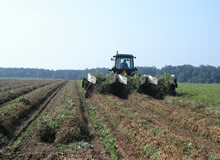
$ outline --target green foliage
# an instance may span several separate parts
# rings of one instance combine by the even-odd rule
[[[220,85],[218,84],[202,84],[184,83],[179,83],[178,90],[177,88],[178,95],[188,98],[196,102],[202,102],[209,105],[213,105],[220,106]]]
[[[139,91],[150,95],[154,97],[160,99],[164,97],[162,96],[169,94],[171,75],[167,74],[164,75],[159,77],[159,82],[158,80],[159,85],[155,85],[148,83],[141,86],[141,77],[139,74],[135,74],[132,78],[132,76],[126,76],[127,78],[127,92],[130,93],[130,91]],[[93,74],[96,78],[97,82],[96,86],[97,90],[101,93],[109,93],[110,91],[109,78],[113,73],[109,73],[109,74],[105,76],[102,74],[98,72]],[[128,93],[121,93],[126,95]],[[119,93],[118,90],[117,93]]]
[[[158,85],[156,85],[149,83],[145,83],[142,85],[140,87],[138,91],[142,93],[144,93],[153,97],[157,99],[163,99],[164,97],[165,96],[169,94],[172,95],[176,95],[172,93],[176,93],[175,90],[170,90],[170,85],[171,75],[167,74],[162,75],[164,76],[160,76],[156,77],[158,78]]]
[[[19,98],[19,102],[21,102],[25,104],[26,105],[30,105],[31,103],[29,100],[23,97],[20,99]]]
[[[191,65],[171,66],[168,65],[160,69],[158,69],[155,67],[137,67],[139,74],[143,75],[144,74],[148,74],[153,76],[157,76],[164,75],[164,73],[172,74],[176,75],[179,82],[201,83],[220,83],[220,67],[215,67],[208,65],[206,66],[202,65],[198,67],[195,67]],[[78,80],[82,80],[84,76],[85,77],[86,77],[88,73],[92,73],[99,72],[105,75],[108,73],[108,68],[97,68],[93,69],[77,70],[57,70],[57,71],[41,69],[35,69],[13,68],[0,68],[0,78],[3,77],[18,77],[37,78],[58,79]]]
[[[47,142],[51,143],[55,140],[57,131],[58,130],[60,125],[59,126],[59,122],[57,118],[55,117],[49,116],[45,116],[41,118],[40,121],[41,122],[38,129],[37,129],[39,137],[40,135],[40,140],[44,141],[42,142]]]
[[[85,123],[82,123],[82,120],[77,116],[70,118],[65,120],[62,125],[62,126],[58,131],[56,134],[56,138],[55,142],[58,143],[67,144],[73,142],[77,142],[82,141],[82,140],[87,138],[89,134],[88,128],[87,127]]]
[[[158,81],[158,85],[162,88],[163,92],[163,93],[168,94],[169,92],[170,83],[171,77],[169,74],[166,74],[162,76],[159,76]]]
[[[66,97],[68,101],[67,102],[69,103],[62,106],[61,105],[59,111],[54,115],[48,115],[43,117],[39,120],[38,131],[38,135],[40,136],[40,140],[46,142],[52,143],[53,142],[57,143],[66,144],[74,142],[78,142],[82,140],[87,138],[89,136],[89,132],[87,126],[82,120],[76,109],[78,109],[74,102],[73,101],[73,95],[67,95]]]
[[[155,159],[157,159],[159,150],[154,147],[151,143],[146,144],[143,148],[144,154],[146,158]]]
[[[117,153],[116,141],[117,141],[113,134],[111,130],[106,127],[104,121],[103,117],[101,117],[98,115],[96,113],[93,107],[89,105],[87,100],[84,99],[88,108],[88,112],[93,125],[96,131],[97,136],[99,137],[101,141],[104,145],[106,149],[110,152],[112,160],[116,160],[120,159],[119,155]],[[80,84],[80,81],[78,81],[78,85],[81,90],[82,94],[83,92],[83,91]]]
[[[93,75],[96,77],[96,82],[97,90],[101,93],[108,93],[109,91],[109,83],[108,81],[110,74],[109,74],[105,76],[101,73],[100,72],[97,72],[92,74]]]
[[[91,74],[95,76],[97,81],[96,82],[96,86],[97,90],[101,93],[109,93],[110,91],[109,79],[110,77],[113,73],[110,73],[105,76],[101,73],[99,72],[95,72],[97,73]],[[137,75],[133,77],[127,76],[128,80],[128,88],[131,90],[137,90],[140,84],[140,76]]]
[[[139,87],[141,83],[141,76],[137,74],[136,74],[132,77],[128,76],[127,79],[128,77],[128,87],[132,90],[136,90],[134,91],[138,90]]]
[[[9,150],[12,151],[13,151],[20,147],[24,141],[25,140],[29,137],[30,133],[34,133],[32,132],[35,131],[36,127],[35,129],[36,123],[36,121],[34,121],[27,129],[11,146],[9,146]]]
[[[88,109],[90,117],[92,121],[94,127],[96,131],[96,133],[100,138],[102,142],[108,151],[110,151],[111,155],[111,159],[115,160],[120,159],[117,153],[116,142],[116,140],[111,130],[104,126],[104,122],[103,118],[102,118],[96,114],[93,108],[87,104]]]
[[[74,142],[70,144],[66,145],[67,144],[59,144],[61,143],[56,144],[56,152],[58,152],[58,154],[62,155],[70,151],[71,152],[73,150],[87,149],[91,149],[95,147],[91,144],[87,142],[81,141],[79,142]]]
[[[212,155],[208,157],[208,160],[219,160],[220,157],[217,155]]]

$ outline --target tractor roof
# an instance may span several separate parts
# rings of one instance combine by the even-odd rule
[[[131,54],[116,54],[115,58],[116,57],[135,57]]]

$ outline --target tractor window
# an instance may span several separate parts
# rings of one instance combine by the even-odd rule
[[[117,57],[116,60],[116,68],[119,69],[133,69],[133,59],[129,57]]]

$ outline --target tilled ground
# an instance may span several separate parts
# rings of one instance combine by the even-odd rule
[[[102,95],[98,94],[94,95],[92,99],[89,99],[90,104],[95,108],[96,112],[104,118],[109,127],[113,130],[115,135],[118,140],[118,143],[126,157],[137,159],[180,159],[186,159],[190,158],[195,159],[216,159],[220,158],[220,146],[219,142],[220,134],[220,130],[219,119],[216,119],[216,116],[207,116],[208,113],[202,109],[193,109],[192,105],[178,102],[172,103],[168,103],[164,100],[156,100],[148,96],[136,93],[132,93],[127,100],[123,100],[115,96],[109,95]]]
[[[109,153],[105,151],[104,147],[97,136],[96,137],[95,131],[88,116],[87,110],[80,93],[78,89],[75,81],[69,81],[52,92],[53,93],[43,102],[37,108],[23,123],[19,123],[23,125],[18,127],[23,129],[21,130],[17,130],[21,133],[16,133],[17,137],[11,137],[11,139],[7,146],[3,146],[0,152],[0,159],[109,159]]]
[[[22,82],[20,85],[16,86],[11,85],[10,87],[5,87],[5,90],[4,88],[0,89],[0,107],[6,106],[8,101],[9,102],[14,103],[12,100],[17,98],[18,97],[28,93],[38,88],[44,87],[45,86],[57,82],[54,80],[44,80],[46,81],[40,80],[36,80],[31,83],[30,80],[29,80],[27,84],[24,83],[27,81]]]
[[[11,124],[12,127],[7,128],[10,132],[9,141],[6,146],[1,146],[0,155],[0,159],[111,159],[174,159],[220,159],[220,118],[217,112],[215,114],[206,106],[202,104],[197,104],[182,100],[181,97],[171,97],[167,96],[165,100],[157,100],[146,95],[137,93],[131,93],[127,99],[121,99],[112,95],[105,95],[94,93],[92,97],[88,99],[83,98],[80,86],[78,86],[76,81],[61,81],[50,85],[50,87],[45,86],[37,92],[33,91],[24,96],[27,101],[23,101],[16,104],[22,110],[33,107],[27,112],[25,117],[19,119],[17,115],[18,109],[8,111],[2,107],[0,111],[4,110],[9,119],[1,118],[0,119],[8,120],[1,124]],[[115,138],[116,144],[112,149],[117,151],[118,156],[112,158],[111,147],[107,146],[114,140],[109,138],[110,143],[106,143],[106,139],[102,137],[110,132],[112,132]],[[94,112],[99,118],[96,123],[103,123],[105,129],[93,123]],[[19,123],[12,123],[14,117]],[[14,100],[7,103],[7,105],[18,101]],[[3,132],[0,129],[0,139]],[[42,102],[37,103],[38,99]],[[92,109],[93,112],[87,109]]]

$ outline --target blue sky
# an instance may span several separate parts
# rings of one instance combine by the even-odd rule
[[[115,54],[117,50],[121,53],[133,53],[137,58],[135,62],[135,66],[155,66],[159,68],[169,65],[178,66],[176,65],[190,64],[195,66],[204,65],[208,65],[219,66],[220,54],[220,1],[216,0],[130,0],[18,0],[0,0],[0,67],[17,67],[32,68],[61,69],[80,69],[100,67],[106,67],[110,68],[113,64],[109,59]]]

